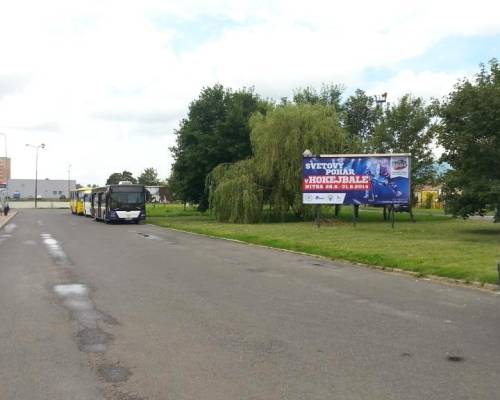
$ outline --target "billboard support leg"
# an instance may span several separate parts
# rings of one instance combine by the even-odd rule
[[[357,214],[356,211],[356,205],[353,204],[353,210],[352,208],[353,212],[352,216],[353,218],[353,226],[356,227]]]
[[[409,206],[409,212],[411,220],[411,222],[414,222],[415,224],[416,221],[413,214],[412,206],[410,204]]]
[[[321,209],[321,205],[316,205],[316,223],[318,228],[320,228]]]
[[[498,290],[500,290],[500,260],[497,265],[498,277]]]
[[[395,219],[395,211],[394,204],[391,205],[392,217],[392,229],[394,229]]]

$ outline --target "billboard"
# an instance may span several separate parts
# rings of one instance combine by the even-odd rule
[[[375,205],[394,204],[410,204],[410,154],[348,154],[346,155],[322,155],[303,158],[303,204],[337,204],[352,205],[371,204]]]
[[[167,186],[145,186],[146,192],[146,202],[151,203],[168,203],[172,201],[169,190]]]

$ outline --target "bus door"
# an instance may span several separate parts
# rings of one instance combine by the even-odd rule
[[[107,216],[105,215],[108,214],[109,209],[110,205],[110,193],[109,191],[105,193],[105,209],[104,207],[105,212],[104,212],[103,216]]]
[[[97,196],[97,214],[96,219],[101,219],[102,217],[102,194],[104,193],[98,193]]]
[[[90,213],[91,217],[95,218],[95,210],[96,206],[95,199],[95,193],[91,193],[90,196]]]

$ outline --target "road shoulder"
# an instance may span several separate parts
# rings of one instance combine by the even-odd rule
[[[17,215],[18,211],[16,210],[11,210],[7,217],[3,216],[0,216],[0,229],[1,229],[8,223]]]

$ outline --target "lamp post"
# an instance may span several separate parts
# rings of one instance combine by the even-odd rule
[[[45,148],[45,144],[41,143],[43,144],[37,145],[26,144],[27,147],[30,147],[35,149],[36,154],[35,173],[35,210],[37,207],[37,180],[38,160],[38,151],[41,147],[43,149]]]
[[[70,198],[70,176],[71,164],[69,164],[68,167],[68,197],[68,201]]]
[[[381,95],[376,95],[374,96],[377,106],[382,106],[382,104],[387,102],[387,92],[386,92]]]

